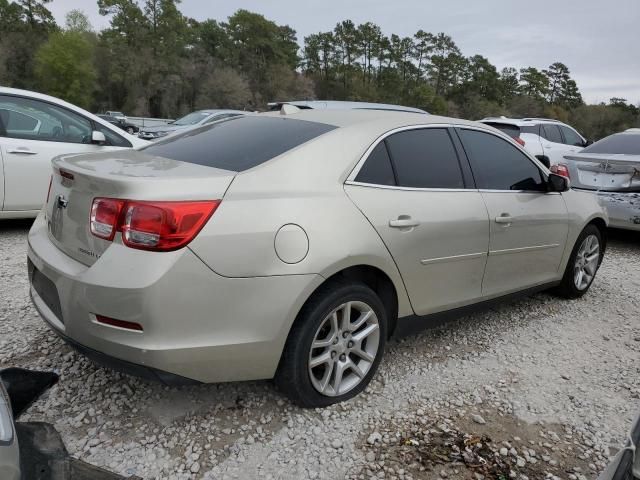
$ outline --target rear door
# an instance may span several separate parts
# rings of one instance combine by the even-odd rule
[[[505,294],[557,279],[568,231],[568,215],[566,206],[561,194],[547,191],[545,173],[520,149],[504,139],[490,132],[471,128],[460,128],[458,132],[470,161],[476,181],[488,210],[490,222],[490,240],[488,258],[482,288],[483,296],[494,296]]]
[[[4,166],[4,211],[24,211],[39,210],[44,202],[51,173],[51,161],[55,156],[68,153],[86,153],[99,151],[105,148],[91,143],[93,124],[90,120],[74,112],[50,103],[20,96],[0,95],[0,111],[3,118],[4,131],[0,131],[0,145]]]
[[[470,303],[480,297],[489,239],[489,231],[487,211],[480,194],[474,186],[469,167],[452,130],[444,126],[424,128],[412,128],[394,132],[373,146],[361,167],[354,172],[345,186],[346,192],[368,219],[382,239],[396,263],[406,286],[414,310],[419,316]]]

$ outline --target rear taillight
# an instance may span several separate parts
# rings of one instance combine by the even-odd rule
[[[522,138],[518,137],[514,138],[514,140],[523,147],[525,146],[525,142]]]
[[[549,168],[551,172],[564,177],[569,178],[570,178],[570,175],[569,170],[567,165],[563,164],[556,164],[558,165],[553,165]]]
[[[52,186],[53,176],[54,175],[51,175],[50,179],[49,188],[48,186],[48,191],[46,199],[46,204],[48,204],[50,196]]]
[[[94,235],[111,241],[116,231],[121,231],[123,244],[133,248],[156,251],[170,251],[184,247],[195,237],[220,204],[220,200],[202,201],[137,201],[96,198],[93,203],[91,218],[91,230]],[[94,211],[97,215],[94,223]],[[97,214],[104,212],[102,216]]]
[[[91,233],[96,236],[110,241],[114,239],[115,234],[118,229],[118,222],[120,217],[120,213],[125,203],[124,200],[104,198],[96,198],[93,202],[91,210],[90,221],[90,225]]]

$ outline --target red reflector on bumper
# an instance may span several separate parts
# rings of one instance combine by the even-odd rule
[[[138,323],[120,320],[114,319],[107,317],[99,315],[95,315],[97,322],[102,324],[116,327],[136,331],[143,331],[143,327]]]

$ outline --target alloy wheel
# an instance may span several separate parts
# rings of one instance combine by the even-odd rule
[[[598,238],[594,235],[589,235],[582,242],[577,252],[574,267],[574,281],[575,287],[579,290],[585,290],[591,283],[596,273],[598,265],[600,253],[600,246]]]
[[[324,318],[315,334],[309,353],[308,369],[311,382],[314,388],[323,395],[330,396],[337,396],[345,394],[361,383],[371,368],[378,352],[380,341],[380,328],[379,321],[373,309],[364,302],[356,301],[350,301],[342,304]]]

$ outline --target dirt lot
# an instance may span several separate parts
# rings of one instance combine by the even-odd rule
[[[55,370],[62,376],[58,385],[34,405],[25,419],[49,421],[57,426],[73,456],[123,474],[149,478],[264,479],[341,478],[456,479],[571,479],[594,478],[623,439],[633,417],[640,409],[640,235],[613,231],[607,256],[589,294],[578,301],[561,301],[549,295],[540,294],[456,321],[404,340],[391,343],[378,375],[364,394],[350,402],[322,410],[302,410],[289,404],[269,382],[261,382],[170,388],[98,368],[66,346],[42,322],[29,302],[26,269],[26,235],[30,222],[0,222],[0,367],[15,366]]]

